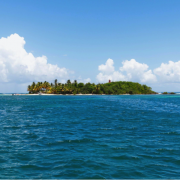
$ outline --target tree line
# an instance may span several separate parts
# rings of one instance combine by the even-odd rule
[[[58,83],[57,79],[55,79],[54,83],[50,83],[46,81],[42,82],[38,82],[36,83],[34,82],[30,85],[28,87],[29,94],[45,93],[48,94],[155,94],[155,92],[149,87],[145,85],[142,85],[138,83],[122,81],[107,83],[102,84],[86,83],[81,83],[83,82],[78,83],[75,79],[73,83],[69,80],[68,79],[66,83]]]

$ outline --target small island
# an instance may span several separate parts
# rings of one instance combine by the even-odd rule
[[[169,92],[165,92],[161,93],[164,95],[171,94],[177,94],[173,92],[167,93]]]
[[[80,94],[104,94],[109,95],[114,94],[112,95],[129,94],[157,94],[156,92],[152,91],[151,87],[144,85],[138,84],[140,83],[121,81],[113,82],[109,81],[108,83],[101,84],[87,83],[85,84],[81,82],[79,84],[75,79],[73,83],[69,80],[67,80],[67,83],[58,83],[57,79],[55,79],[54,83],[50,83],[46,81],[44,82],[38,82],[36,83],[34,82],[30,85],[28,87],[29,94],[75,94],[73,95]]]

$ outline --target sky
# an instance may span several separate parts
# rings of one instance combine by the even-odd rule
[[[60,82],[65,82],[69,79],[79,81],[77,82],[105,83],[110,79],[113,81],[130,81],[137,82],[151,86],[153,90],[158,92],[169,91],[180,92],[180,2],[179,0],[125,0],[93,0],[89,1],[79,0],[24,0],[0,0],[0,93],[23,93],[27,92],[27,85],[39,81],[48,81],[53,82],[55,78]]]

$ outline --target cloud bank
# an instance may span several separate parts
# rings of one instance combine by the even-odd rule
[[[13,34],[6,38],[4,38],[4,37],[0,39],[0,83],[14,83],[12,82],[21,83],[25,83],[35,81],[51,81],[57,78],[59,80],[63,80],[69,78],[69,74],[71,73],[68,69],[64,68],[61,68],[56,65],[51,64],[47,62],[47,56],[35,57],[32,53],[28,53],[24,48],[25,43],[26,43],[23,37],[21,37],[17,34]]]
[[[152,70],[148,70],[148,65],[143,63],[144,64],[142,64],[138,62],[134,59],[132,59],[129,61],[127,60],[122,62],[122,67],[119,68],[119,71],[115,71],[113,59],[108,59],[105,64],[99,65],[98,69],[100,72],[97,76],[97,80],[100,82],[107,82],[109,79],[113,81],[136,81],[142,83],[147,83],[145,82],[153,83],[157,81],[156,77],[153,73]]]
[[[179,83],[180,81],[180,61],[176,62],[170,61],[169,62],[168,64],[162,63],[159,68],[154,69],[154,73],[159,77],[159,81],[167,83]]]
[[[116,71],[114,66],[114,62],[112,59],[108,59],[105,64],[103,64],[99,65],[98,70],[100,71],[96,78],[101,83],[108,82],[109,79],[113,81],[132,81],[147,84],[159,85],[168,84],[168,86],[171,84],[176,83],[180,83],[180,61],[176,62],[170,61],[167,64],[163,63],[158,67],[153,70],[149,69],[149,66],[146,64],[137,62],[135,59],[128,60],[122,61],[122,65],[119,69],[119,71]]]

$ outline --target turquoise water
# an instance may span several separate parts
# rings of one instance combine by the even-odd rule
[[[113,95],[109,96],[0,96],[0,178],[67,178],[71,179],[84,178],[107,178],[105,179],[116,178],[179,178],[180,172],[180,95],[148,95],[116,96]]]

